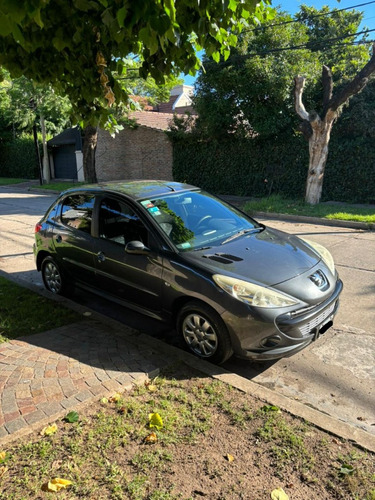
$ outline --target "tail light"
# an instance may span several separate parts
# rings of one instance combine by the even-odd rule
[[[42,227],[43,226],[39,223],[38,222],[35,226],[34,232],[37,233],[41,231]]]

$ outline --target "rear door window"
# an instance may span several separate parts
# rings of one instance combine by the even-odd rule
[[[148,243],[148,232],[141,220],[131,207],[121,201],[109,197],[103,199],[100,204],[99,215],[99,237],[125,246],[129,242],[134,240],[143,242],[146,246]]]
[[[83,194],[76,194],[68,196],[65,198],[62,204],[61,219],[62,223],[67,226],[87,233],[91,234],[91,229],[93,212],[95,199],[94,195],[81,193]]]

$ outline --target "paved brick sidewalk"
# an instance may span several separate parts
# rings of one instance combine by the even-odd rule
[[[141,383],[149,377],[153,379],[158,373],[160,368],[168,364],[168,358],[156,349],[147,345],[139,345],[142,339],[137,339],[137,333],[114,321],[103,322],[95,319],[86,320],[46,332],[22,338],[0,345],[0,391],[1,395],[0,418],[0,441],[11,439],[13,434],[22,435],[30,430],[62,416],[72,409],[77,410],[80,404],[96,400],[104,395],[129,388],[134,383]]]

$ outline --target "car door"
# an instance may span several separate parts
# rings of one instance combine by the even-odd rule
[[[157,314],[162,309],[161,297],[163,266],[163,258],[159,254],[157,241],[150,230],[146,226],[134,209],[128,202],[107,195],[98,201],[98,217],[96,245],[96,286],[109,294],[127,302],[137,308]],[[143,254],[130,254],[126,252],[125,247],[131,241],[140,241],[149,249]]]
[[[73,281],[85,283],[90,285],[94,283],[95,279],[95,239],[91,236],[93,212],[95,201],[95,195],[86,193],[74,193],[62,198],[60,214],[55,225],[53,232],[53,242],[57,258],[64,271],[69,274]]]

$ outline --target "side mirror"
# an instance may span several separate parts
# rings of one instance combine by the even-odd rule
[[[143,254],[147,254],[151,251],[140,241],[131,241],[126,244],[125,248],[125,252],[131,254],[136,254],[140,255]]]

